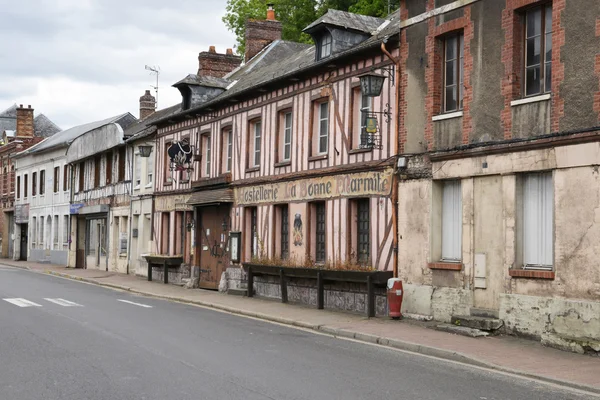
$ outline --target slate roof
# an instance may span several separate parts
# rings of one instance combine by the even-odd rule
[[[322,24],[326,24],[359,31],[367,33],[371,33],[377,29],[385,20],[380,18],[362,15],[331,9],[326,13],[303,30],[303,31],[308,33],[314,30],[318,26]]]
[[[171,86],[176,87],[183,84],[187,84],[203,86],[219,88],[225,88],[231,83],[225,79],[209,76],[199,76],[195,74],[189,74],[188,76],[176,83]]]
[[[153,123],[161,118],[165,118],[176,113],[181,110],[180,104],[174,105],[157,111],[148,117],[132,125],[124,131],[124,137],[128,137],[127,142],[137,140],[150,135],[155,132],[157,128]]]
[[[64,131],[59,132],[45,139],[39,143],[16,155],[16,157],[45,151],[62,147],[67,147],[78,137],[90,131],[112,123],[119,123],[125,130],[130,124],[137,119],[129,113],[125,113],[109,118],[73,127]]]
[[[371,33],[373,35],[361,43],[347,50],[343,51],[321,60],[315,60],[315,46],[280,40],[275,41],[266,47],[248,62],[224,77],[233,84],[229,85],[227,90],[213,99],[197,107],[174,114],[169,117],[175,117],[198,113],[203,109],[213,107],[223,102],[251,92],[262,86],[283,80],[293,78],[303,73],[332,64],[336,64],[338,60],[371,48],[380,47],[382,40],[398,40],[400,29],[400,9],[383,19],[373,18],[367,23],[369,28],[374,28]],[[157,119],[155,123],[164,122],[166,118]],[[381,21],[376,27],[374,20]],[[342,15],[333,12],[331,15]]]
[[[34,135],[38,137],[49,137],[56,133],[61,131],[61,128],[59,127],[47,117],[43,114],[38,114],[34,119]],[[10,130],[12,131],[16,130],[17,122],[16,118],[17,116],[17,105],[15,104],[0,113],[0,133],[6,130]]]

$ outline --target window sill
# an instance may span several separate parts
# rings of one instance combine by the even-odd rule
[[[153,184],[151,183],[148,184],[143,187],[147,189],[149,188],[152,188],[153,186]]]
[[[432,121],[438,121],[463,117],[463,111],[458,111],[456,112],[445,113],[443,114],[437,115],[432,117]]]
[[[171,182],[165,182],[164,181],[163,186],[172,186],[173,183]]]
[[[429,269],[436,270],[444,270],[461,271],[464,265],[460,262],[433,262],[428,264]]]
[[[529,270],[517,269],[509,269],[509,275],[514,278],[521,278],[540,279],[555,280],[555,272],[553,271]]]
[[[260,166],[255,167],[247,168],[245,171],[245,173],[249,173],[256,172],[260,170]]]
[[[139,186],[135,186],[134,189],[135,191],[139,191],[140,190],[140,186],[138,185]]]
[[[274,164],[274,167],[284,167],[289,166],[291,165],[291,161],[289,160],[286,161],[278,162]]]
[[[548,93],[546,94],[528,97],[521,99],[511,101],[511,107],[526,104],[544,101],[550,100],[551,99],[551,95],[552,94]]]
[[[190,180],[188,179],[184,179],[186,180],[181,180],[180,183],[182,184],[186,184],[190,182]]]
[[[323,155],[318,155],[309,157],[308,160],[309,162],[314,161],[326,160],[328,157],[328,155],[326,154],[321,154]]]
[[[373,149],[371,148],[355,148],[357,149],[352,149],[348,151],[348,154],[356,154],[363,153],[372,152]]]

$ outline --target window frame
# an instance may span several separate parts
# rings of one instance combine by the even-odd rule
[[[443,43],[442,80],[442,113],[449,113],[461,111],[463,110],[464,89],[464,33],[462,30],[445,35],[442,39]],[[447,90],[453,87],[456,92],[456,107],[452,108],[448,108]],[[448,42],[453,39],[456,39],[455,58],[448,60]],[[450,61],[454,64],[454,84],[450,85],[447,84],[448,80],[447,66]]]
[[[329,117],[330,111],[329,100],[322,100],[318,101],[315,101],[313,112],[315,123],[314,121],[315,131],[313,135],[317,142],[316,146],[312,146],[315,150],[315,155],[318,156],[327,155],[329,148]],[[327,109],[325,118],[322,117],[323,106],[326,106],[326,110]],[[324,140],[325,146],[324,150],[321,146],[323,138]],[[325,125],[326,129],[326,131],[324,135],[322,129]],[[326,122],[324,126],[322,123]]]
[[[527,8],[523,13],[523,30],[522,34],[523,40],[523,82],[522,93],[524,98],[537,96],[552,93],[551,81],[552,69],[552,54],[550,54],[550,60],[547,59],[546,49],[548,44],[546,39],[550,38],[550,51],[553,52],[552,33],[552,21],[553,15],[552,2],[547,2],[542,4],[538,4],[532,7]],[[527,53],[528,51],[528,39],[535,39],[537,36],[540,40],[540,63],[528,65]],[[528,93],[528,80],[527,75],[528,69],[534,68],[539,65],[540,75],[538,78],[539,88],[537,92]],[[528,36],[528,15],[538,10],[540,11],[540,30],[538,35]],[[550,31],[547,31],[547,23],[546,19],[548,10],[550,11]],[[547,66],[550,66],[550,82],[546,82]]]
[[[330,57],[331,55],[333,44],[333,39],[332,35],[329,31],[325,31],[321,37],[319,41],[319,49],[318,53],[319,55],[319,59],[324,59]]]
[[[17,176],[16,179],[16,198],[19,199],[21,198],[21,176]]]
[[[60,189],[60,166],[56,166],[55,168],[54,166],[54,170],[53,189],[53,193],[58,193]]]
[[[26,199],[28,198],[28,174],[24,174],[23,177],[24,177],[23,182],[24,180],[23,185],[24,183],[23,194],[24,194],[23,198]]]
[[[70,168],[69,164],[64,164],[63,167],[63,191],[67,191],[70,190]]]
[[[370,238],[371,230],[371,219],[372,221],[370,199],[368,198],[360,198],[355,200],[356,212],[356,260],[359,265],[367,265],[370,263],[371,251],[371,242]],[[366,214],[366,219],[361,219]],[[364,225],[364,224],[366,224],[366,229]]]
[[[204,133],[202,137],[204,149],[204,168],[203,175],[206,177],[210,177],[211,172],[212,152],[212,138],[210,133]]]
[[[312,211],[314,211],[314,218],[311,217],[311,222],[314,222],[314,229],[311,230],[314,235],[314,240],[315,246],[314,253],[313,251],[315,263],[320,264],[324,264],[327,260],[327,206],[325,201],[320,201],[316,202],[312,202]]]
[[[258,119],[251,123],[252,129],[252,138],[253,142],[252,149],[252,167],[256,168],[261,166],[261,159],[262,153],[261,155],[262,139],[262,120]]]
[[[462,204],[462,184],[461,180],[456,180],[445,180],[442,182],[441,227],[441,232],[440,241],[441,245],[440,252],[440,261],[445,262],[462,262],[462,219],[463,215]],[[451,243],[443,238],[449,236],[455,238]],[[448,215],[455,210],[459,215]],[[458,197],[451,199],[453,195]],[[452,200],[452,204],[447,204]],[[453,189],[454,193],[449,192]]]
[[[287,109],[280,112],[280,139],[278,145],[281,149],[281,153],[280,162],[290,162],[292,153],[293,133],[293,113],[292,109]],[[289,117],[289,127],[288,124],[288,115]]]
[[[518,226],[520,242],[519,255],[521,259],[520,265],[522,269],[533,270],[554,271],[554,236],[555,224],[554,217],[555,213],[554,202],[554,179],[552,170],[520,174],[520,194],[519,221]],[[531,194],[531,188],[535,185],[542,191],[537,193],[538,198],[528,198]],[[538,209],[532,211],[528,206],[538,200]],[[531,255],[535,252],[530,248],[533,243],[537,248],[538,253],[535,257]],[[540,253],[544,247],[549,248],[549,256]],[[533,222],[538,222],[535,227],[530,226]],[[533,258],[537,258],[534,263],[529,261]],[[530,234],[531,230],[535,233]]]
[[[45,175],[46,170],[45,169],[41,169],[39,172],[39,194],[40,196],[45,195],[46,178]]]
[[[31,191],[32,197],[38,196],[37,195],[37,186],[38,176],[37,171],[33,172],[32,173],[32,187]]]

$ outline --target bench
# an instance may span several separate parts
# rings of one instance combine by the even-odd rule
[[[180,267],[183,262],[183,257],[179,256],[172,256],[150,255],[144,256],[148,264],[148,281],[152,281],[152,266],[155,265],[162,266],[164,273],[164,283],[168,285],[168,268],[176,268]]]

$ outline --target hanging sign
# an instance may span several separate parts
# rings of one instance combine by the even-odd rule
[[[173,142],[167,151],[170,161],[171,165],[171,169],[177,171],[187,171],[191,170],[191,160],[193,155],[192,153],[192,149],[187,139],[182,140],[177,142]]]
[[[365,127],[365,131],[368,133],[377,133],[378,131],[378,122],[376,117],[367,117],[366,120]]]

